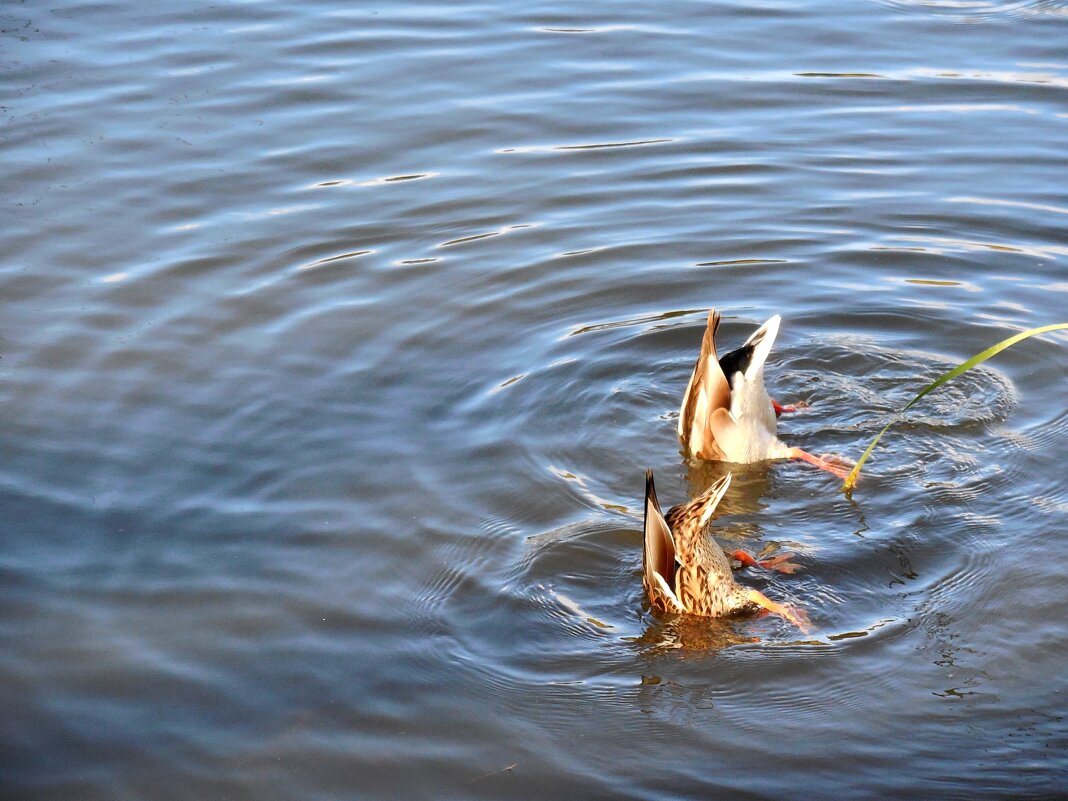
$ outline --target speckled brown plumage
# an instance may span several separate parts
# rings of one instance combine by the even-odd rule
[[[644,564],[644,585],[651,604],[658,610],[712,617],[722,616],[751,606],[746,589],[734,581],[730,562],[721,548],[707,533],[707,525],[711,516],[730,483],[729,474],[692,501],[672,507],[665,516],[661,512],[655,491],[652,470],[647,471]]]
[[[656,495],[652,471],[647,469],[643,559],[643,583],[652,606],[661,611],[708,617],[717,617],[748,608],[762,607],[787,619],[804,631],[809,630],[809,619],[803,609],[773,601],[754,589],[738,584],[733,578],[730,561],[719,545],[707,533],[708,522],[730,484],[730,474],[716,482],[697,498],[671,508],[665,517],[662,513]]]

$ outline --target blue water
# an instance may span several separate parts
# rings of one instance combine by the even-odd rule
[[[686,463],[673,431],[708,307],[720,309],[728,348],[774,312],[785,320],[767,371],[775,399],[812,405],[779,423],[788,444],[856,459],[885,419],[944,369],[1023,328],[1068,320],[1068,6],[1058,2],[436,3],[247,2],[220,4],[41,1],[0,6],[0,631],[0,780],[4,797],[25,799],[676,798],[1052,798],[1068,794],[1068,592],[1064,589],[1068,370],[1064,332],[1028,340],[927,398],[883,440],[851,498],[825,473],[787,462],[738,467],[713,532],[750,550],[788,546],[804,569],[795,575],[744,573],[740,580],[807,609],[815,626],[807,637],[776,617],[699,621],[652,615],[640,585],[643,470],[653,467],[665,506],[701,491],[726,468]]]

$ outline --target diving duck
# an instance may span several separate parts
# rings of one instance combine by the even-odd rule
[[[764,384],[764,365],[777,335],[781,319],[779,315],[772,316],[750,336],[742,347],[718,357],[715,338],[720,322],[718,311],[710,310],[700,352],[684,396],[679,415],[678,434],[689,453],[700,459],[733,462],[742,464],[775,459],[797,459],[805,461],[845,479],[850,465],[832,458],[815,456],[797,448],[786,445],[777,438],[777,416],[784,412],[795,411],[795,406],[782,406],[770,398]]]
[[[698,616],[715,617],[759,607],[783,617],[805,632],[809,630],[809,619],[803,609],[774,602],[758,591],[738,584],[733,577],[730,561],[720,545],[705,532],[709,520],[730,484],[731,474],[726,475],[693,500],[671,507],[666,516],[662,514],[656,495],[652,470],[647,470],[644,526],[643,583],[651,605],[657,610]],[[790,572],[796,566],[790,565],[790,571],[778,565],[785,557],[762,564],[741,550],[733,556],[748,565],[757,564]]]

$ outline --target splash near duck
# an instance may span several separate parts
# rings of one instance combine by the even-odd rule
[[[772,316],[750,336],[743,345],[720,358],[717,353],[716,334],[722,318],[713,308],[709,314],[700,352],[684,395],[679,415],[678,434],[688,453],[698,459],[746,464],[777,459],[795,459],[805,461],[844,479],[851,465],[827,456],[818,457],[784,443],[777,437],[777,417],[784,412],[795,411],[797,407],[781,405],[771,399],[764,385],[764,366],[777,336],[781,320],[779,315]]]
[[[735,581],[727,554],[706,531],[710,519],[730,484],[730,474],[716,482],[703,493],[689,502],[673,506],[664,516],[657,499],[652,470],[646,470],[646,483],[643,562],[643,584],[651,605],[659,611],[708,617],[717,617],[747,610],[762,608],[781,616],[806,633],[810,627],[808,616],[801,608],[773,601],[755,589],[744,587]],[[758,565],[790,572],[795,565],[786,566],[784,558],[763,563],[740,551],[733,555],[746,565]]]

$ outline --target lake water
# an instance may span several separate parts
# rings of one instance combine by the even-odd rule
[[[774,312],[785,320],[767,371],[773,397],[812,405],[779,423],[788,444],[856,459],[883,421],[939,372],[1020,329],[1068,320],[1068,5],[1060,2],[433,2],[38,2],[0,6],[0,231],[0,781],[6,798],[30,799],[962,798],[1054,798],[1068,794],[1068,504],[1064,453],[1068,443],[1068,336],[1029,339],[927,399],[883,440],[850,499],[831,476],[799,463],[741,466],[714,526],[717,536],[752,550],[788,545],[804,569],[793,575],[744,573],[742,581],[807,608],[815,627],[807,637],[776,617],[676,621],[649,613],[640,584],[643,472],[653,467],[665,507],[704,489],[725,467],[686,464],[673,429],[709,306],[723,312],[722,341],[731,348]]]

